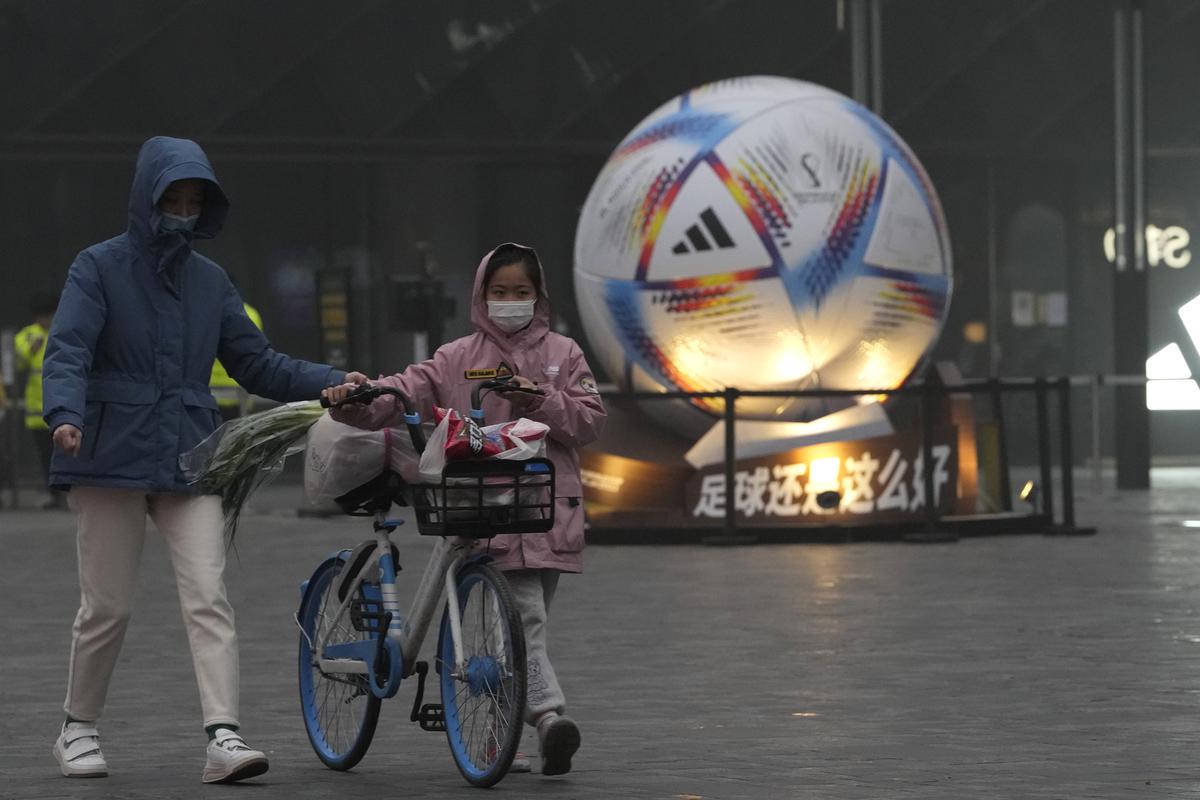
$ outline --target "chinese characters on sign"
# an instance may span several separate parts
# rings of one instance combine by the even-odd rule
[[[816,516],[837,518],[900,517],[923,515],[925,506],[924,454],[917,437],[896,436],[796,450],[770,458],[762,458],[739,462],[735,474],[733,501],[739,518],[763,523],[797,521]],[[694,518],[724,518],[727,499],[723,467],[715,464],[695,477],[688,487],[689,514]],[[932,448],[934,503],[949,511],[954,501],[957,468],[956,453],[944,434]],[[818,494],[832,490],[841,494],[836,508],[822,508],[817,501]]]

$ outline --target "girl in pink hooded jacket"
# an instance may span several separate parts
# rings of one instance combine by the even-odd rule
[[[483,397],[485,417],[493,423],[524,417],[549,425],[548,457],[554,462],[556,477],[555,527],[546,534],[502,534],[490,540],[488,550],[498,568],[505,571],[520,611],[527,641],[528,675],[526,722],[537,727],[544,775],[565,774],[581,739],[577,726],[565,713],[565,699],[546,651],[547,616],[561,572],[582,572],[584,525],[578,448],[597,439],[607,415],[593,375],[579,346],[571,339],[550,331],[550,306],[542,267],[534,250],[508,242],[487,254],[477,269],[471,300],[471,320],[477,331],[440,347],[431,359],[373,383],[399,388],[417,404],[423,417],[430,418],[433,405],[465,411],[470,408],[472,388],[481,380],[508,375],[523,386],[540,388],[544,395],[490,392]],[[388,395],[366,406],[348,405],[330,411],[336,420],[362,428],[375,429],[403,424],[403,409]],[[330,400],[338,401],[353,388],[352,384],[325,391]],[[513,770],[528,770],[528,761],[514,762]]]

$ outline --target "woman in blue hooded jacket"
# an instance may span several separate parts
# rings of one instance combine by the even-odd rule
[[[96,727],[130,616],[147,515],[165,538],[173,564],[200,693],[204,724],[209,736],[204,782],[231,782],[266,772],[268,759],[238,736],[238,655],[233,613],[224,588],[225,543],[219,497],[194,493],[180,470],[178,458],[210,434],[220,422],[219,407],[207,389],[214,359],[219,358],[233,378],[255,394],[282,401],[316,398],[326,386],[366,380],[364,376],[278,354],[246,315],[241,298],[220,266],[192,250],[192,241],[216,236],[230,206],[202,149],[190,140],[156,137],[144,143],[137,158],[125,233],[82,251],[72,265],[50,333],[43,368],[44,416],[57,447],[51,463],[51,485],[70,491],[69,501],[76,515],[81,604],[74,622],[65,708],[67,719],[53,749],[64,776],[94,777],[108,774]]]

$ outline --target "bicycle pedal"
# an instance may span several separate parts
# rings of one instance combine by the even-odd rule
[[[426,704],[421,707],[417,717],[417,721],[422,729],[428,731],[446,731],[444,712],[442,704]]]

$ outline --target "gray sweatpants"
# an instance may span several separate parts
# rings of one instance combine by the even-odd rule
[[[553,569],[530,569],[505,572],[521,618],[525,634],[527,655],[527,702],[524,721],[533,726],[541,715],[549,711],[565,714],[565,699],[553,667],[548,657],[546,643],[549,611],[557,586],[560,572]]]

